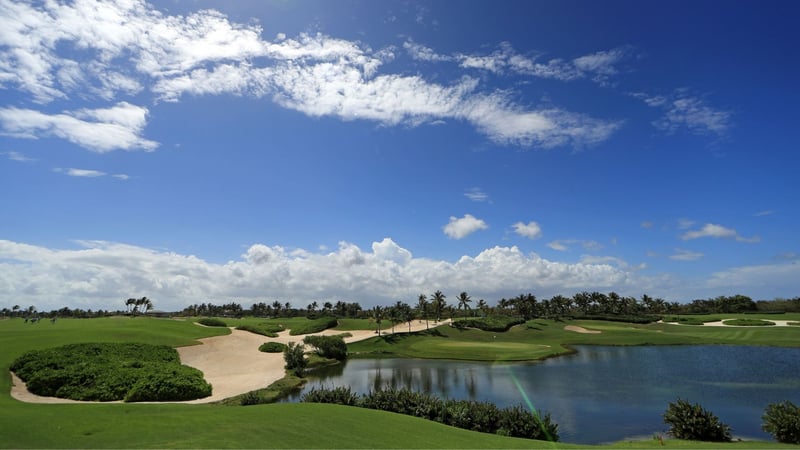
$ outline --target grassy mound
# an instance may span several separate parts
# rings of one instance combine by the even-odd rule
[[[259,351],[267,353],[282,353],[287,347],[285,344],[277,342],[267,342],[259,346]]]
[[[776,324],[770,321],[758,319],[753,319],[744,318],[740,319],[735,319],[722,321],[724,325],[737,326],[773,326]]]
[[[521,324],[526,322],[523,318],[515,318],[504,316],[490,316],[483,318],[469,318],[460,320],[453,322],[453,325],[458,328],[473,328],[485,331],[502,332],[508,331],[512,326]]]
[[[175,401],[190,400],[205,397],[211,394],[211,387],[203,378],[202,371],[181,365],[177,351],[167,346],[133,343],[85,343],[28,352],[16,359],[10,367],[27,385],[29,391],[37,395],[89,401],[109,401],[124,400],[129,402],[150,401]]]
[[[284,331],[284,326],[279,325],[260,323],[256,325],[248,324],[243,324],[236,327],[237,330],[241,330],[273,338],[278,337],[278,332]]]
[[[220,319],[214,318],[202,318],[197,321],[197,323],[198,323],[205,326],[214,327],[227,327],[226,323]]]
[[[310,319],[304,322],[301,322],[290,329],[290,335],[294,336],[321,332],[327,329],[336,327],[338,323],[337,319],[332,317],[323,317],[315,319]]]

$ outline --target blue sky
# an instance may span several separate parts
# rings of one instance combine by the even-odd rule
[[[312,301],[358,301],[364,306],[413,299],[440,289],[451,298],[464,291],[490,302],[530,291],[540,297],[594,290],[680,301],[741,293],[759,299],[799,296],[797,177],[798,32],[793,21],[800,9],[794,2],[482,1],[310,1],[16,2],[0,0],[0,305],[120,309],[125,298],[148,296],[159,309],[175,310],[196,302],[289,301],[300,307]]]

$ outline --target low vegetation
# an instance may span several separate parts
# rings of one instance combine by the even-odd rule
[[[260,323],[255,325],[251,324],[243,324],[236,326],[236,330],[242,330],[272,338],[278,337],[278,333],[285,330],[281,325],[268,324]]]
[[[664,416],[664,422],[670,426],[668,433],[679,439],[698,441],[723,442],[730,442],[732,439],[730,426],[720,421],[718,417],[698,404],[690,404],[687,400],[679,399],[674,403],[670,402]]]
[[[455,321],[453,325],[458,328],[472,328],[485,331],[498,332],[506,332],[513,326],[525,323],[525,319],[518,317],[513,317],[497,315],[480,318],[468,318]]]
[[[315,335],[311,336],[307,336],[303,339],[303,343],[313,347],[318,355],[324,358],[333,359],[340,361],[347,359],[347,347],[342,337],[338,336],[324,336]]]
[[[197,323],[198,323],[205,326],[212,327],[227,327],[227,323],[222,320],[217,318],[202,318],[197,321]]]
[[[322,332],[327,329],[337,327],[337,319],[333,317],[320,317],[322,318],[310,319],[300,322],[290,328],[290,335],[295,336]]]
[[[762,418],[763,420],[762,429],[766,432],[771,434],[776,441],[789,444],[800,444],[800,408],[789,401],[785,401],[768,405]]]
[[[74,400],[105,401],[123,400],[127,402],[156,401],[175,401],[190,400],[211,395],[211,387],[203,378],[203,373],[194,368],[181,365],[177,351],[171,347],[132,343],[91,343],[87,344],[71,344],[59,347],[28,352],[18,358],[12,363],[11,368],[27,385],[29,391],[38,395],[65,398]]]
[[[267,342],[259,346],[259,351],[267,353],[281,353],[287,350],[288,346],[285,344],[277,342]]]
[[[285,364],[285,369],[293,372],[297,376],[302,378],[304,371],[308,364],[308,360],[304,354],[304,346],[301,344],[297,344],[291,341],[283,353]]]
[[[774,326],[775,322],[765,320],[757,319],[750,319],[745,318],[741,319],[735,319],[722,321],[724,325],[735,326]]]
[[[521,406],[499,409],[492,403],[467,400],[442,399],[427,394],[404,389],[386,389],[374,391],[362,396],[352,392],[349,387],[313,389],[302,397],[302,402],[331,403],[387,411],[417,417],[455,427],[485,433],[499,434],[505,436],[557,442],[559,440],[557,424],[553,423],[549,414],[540,415],[537,411],[531,411]]]

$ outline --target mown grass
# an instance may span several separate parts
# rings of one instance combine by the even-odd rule
[[[67,404],[55,405],[22,403],[11,399],[9,367],[12,361],[26,351],[79,342],[138,342],[176,346],[196,344],[198,338],[230,333],[228,328],[199,327],[191,321],[139,318],[62,319],[55,323],[24,324],[22,320],[0,320],[0,448],[584,448],[588,446],[515,439],[461,430],[420,419],[377,411],[331,405],[295,404],[276,404],[236,407],[217,405],[150,404]],[[459,354],[485,360],[513,360],[517,358],[546,356],[569,351],[568,346],[580,344],[625,345],[658,344],[726,344],[800,346],[800,330],[796,327],[694,327],[665,324],[635,325],[606,322],[533,320],[503,333],[459,330],[446,326],[408,336],[397,334],[393,345],[381,338],[351,345],[374,351],[417,356],[451,358]],[[720,445],[666,439],[664,448],[798,448],[794,446],[763,442],[749,442]],[[620,442],[604,447],[629,448],[662,448],[659,442],[649,439],[632,443]],[[563,330],[567,324],[600,330],[602,334],[584,335]],[[347,324],[342,329],[369,329],[373,324],[366,320]],[[226,319],[230,327],[251,321],[255,324],[266,319]],[[787,314],[776,317],[783,320],[800,319]],[[292,320],[276,319],[290,329]],[[543,344],[552,346],[542,354]]]

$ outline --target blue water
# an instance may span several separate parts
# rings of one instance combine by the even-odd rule
[[[769,403],[787,400],[800,405],[800,349],[735,346],[640,346],[632,347],[576,346],[577,353],[534,363],[504,364],[433,360],[398,359],[354,360],[312,376],[303,391],[286,401],[298,401],[302,393],[314,387],[350,386],[355,392],[364,393],[383,387],[408,388],[443,397],[493,402],[501,407],[530,403],[541,412],[549,412],[558,425],[562,443],[596,444],[629,439],[645,439],[666,431],[662,416],[668,404],[679,397],[702,405],[732,427],[734,436],[746,439],[771,440],[770,436],[761,430],[763,411]]]

